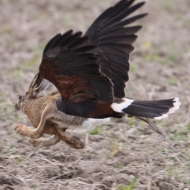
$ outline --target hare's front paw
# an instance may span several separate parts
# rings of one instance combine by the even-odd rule
[[[19,134],[22,134],[24,126],[21,126],[23,125],[16,123],[18,124],[14,124],[13,127],[15,131]]]
[[[37,132],[29,127],[27,126],[26,126],[19,124],[14,124],[13,127],[16,132],[21,135],[27,136],[33,138],[37,138],[42,137],[39,135],[41,135],[37,130]]]

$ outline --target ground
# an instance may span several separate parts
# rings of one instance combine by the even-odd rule
[[[71,28],[84,32],[94,19],[106,8],[116,2],[116,0],[61,0],[47,1],[19,0],[15,1],[7,0],[0,0],[0,36],[0,53],[1,57],[0,68],[0,152],[0,190],[7,190],[91,190],[128,190],[132,189],[139,190],[190,190],[190,63],[190,39],[189,35],[190,27],[190,14],[189,9],[190,1],[172,0],[147,1],[145,6],[138,12],[149,12],[148,16],[140,22],[144,27],[138,34],[139,38],[134,45],[136,48],[131,57],[130,81],[126,84],[126,95],[135,99],[165,99],[179,96],[182,103],[180,110],[168,118],[155,123],[167,133],[167,138],[163,137],[150,129],[147,124],[133,119],[124,118],[119,120],[112,120],[111,124],[106,124],[89,131],[89,143],[84,150],[78,150],[72,149],[62,142],[49,148],[37,148],[28,143],[27,139],[15,133],[12,127],[13,123],[28,123],[26,115],[14,111],[14,103],[19,95],[26,91],[33,76],[37,72],[44,46],[49,39],[59,32],[63,32]],[[67,132],[77,135],[82,139],[86,138],[83,130],[71,130]]]

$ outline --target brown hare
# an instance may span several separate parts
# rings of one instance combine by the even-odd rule
[[[74,148],[83,148],[84,144],[75,138],[66,136],[64,132],[67,128],[69,124],[83,124],[89,118],[99,119],[108,118],[120,118],[126,115],[141,119],[151,124],[148,119],[160,119],[168,117],[172,113],[179,109],[181,103],[177,97],[169,99],[148,101],[140,100],[134,100],[125,98],[125,85],[129,78],[128,73],[130,66],[129,61],[130,53],[134,50],[133,44],[137,37],[136,33],[142,28],[138,25],[132,26],[130,25],[137,20],[146,16],[147,14],[143,14],[131,15],[138,9],[144,5],[144,2],[133,4],[136,0],[121,0],[113,6],[104,11],[92,24],[83,36],[81,31],[74,33],[70,30],[63,34],[58,34],[51,39],[45,47],[39,69],[39,73],[35,78],[26,94],[21,96],[16,108],[21,110],[28,115],[31,122],[36,129],[34,130],[20,124],[15,125],[15,130],[19,133],[30,137],[34,139],[41,137],[43,133],[55,135],[48,140],[38,139],[38,141],[32,140],[31,141],[50,145],[62,140]],[[47,85],[49,80],[58,89],[59,93],[38,97],[38,93],[44,89]]]
[[[65,132],[69,125],[82,125],[88,119],[80,117],[68,115],[58,110],[56,106],[56,101],[61,97],[60,93],[56,92],[45,96],[40,96],[41,93],[48,85],[47,81],[43,79],[33,86],[36,81],[38,74],[37,74],[32,81],[28,90],[23,96],[19,95],[19,99],[15,106],[15,110],[20,110],[27,115],[32,125],[37,129],[33,129],[27,126],[20,124],[14,124],[14,128],[19,134],[30,137],[30,142],[37,146],[41,145],[42,146],[50,146],[55,144],[62,140],[72,147],[77,149],[84,148],[84,143],[77,139],[78,138],[66,136]],[[49,138],[40,138],[44,134],[54,134]]]

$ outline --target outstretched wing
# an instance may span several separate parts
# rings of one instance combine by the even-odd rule
[[[133,49],[132,43],[136,40],[136,35],[135,34],[142,26],[124,27],[147,14],[141,14],[130,18],[124,19],[126,17],[144,4],[140,3],[132,6],[133,0],[122,0],[114,6],[108,9],[97,18],[82,38],[82,32],[73,33],[73,31],[69,31],[62,35],[60,33],[51,39],[44,49],[43,56],[39,71],[40,76],[48,80],[54,84],[62,95],[62,100],[57,101],[57,105],[60,111],[73,115],[84,116],[85,111],[87,117],[101,118],[111,116],[121,117],[111,109],[110,105],[115,99],[124,97],[124,91],[125,83],[128,79],[129,64],[128,62],[130,53]]]
[[[109,78],[102,73],[100,69],[100,65],[97,64],[98,58],[93,54],[88,52],[97,47],[93,46],[86,46],[86,42],[88,41],[88,37],[81,37],[82,33],[78,32],[74,34],[72,30],[71,30],[62,35],[59,34],[52,38],[46,46],[43,53],[43,58],[40,67],[40,76],[48,80],[54,84],[60,92],[63,98],[64,99],[70,102],[77,103],[83,102],[89,100],[97,100],[104,101],[109,103],[113,103],[113,86]]]
[[[120,98],[125,96],[124,90],[125,86],[125,82],[128,81],[129,61],[129,55],[134,48],[131,44],[136,40],[137,36],[135,34],[142,26],[126,26],[137,20],[147,15],[148,14],[141,14],[128,18],[128,16],[142,6],[144,2],[139,3],[135,5],[132,5],[135,0],[121,0],[114,6],[109,8],[100,15],[89,28],[84,35],[89,37],[87,45],[97,46],[97,48],[92,50],[91,52],[98,55],[99,58],[98,63],[101,67],[101,71],[111,80],[114,85],[114,96]]]

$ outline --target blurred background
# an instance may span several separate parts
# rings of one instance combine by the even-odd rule
[[[190,10],[190,1],[171,0],[147,1],[144,7],[136,12],[140,13],[149,12],[148,16],[136,23],[143,25],[143,29],[138,33],[138,38],[134,45],[135,49],[131,56],[131,62],[130,79],[126,86],[126,96],[141,100],[146,99],[161,99],[179,97],[182,103],[181,109],[175,114],[166,119],[155,123],[167,133],[169,138],[165,139],[160,135],[154,132],[144,123],[131,119],[124,118],[103,126],[98,126],[89,133],[89,145],[83,150],[76,150],[68,148],[63,142],[48,148],[36,148],[29,144],[26,138],[15,133],[12,128],[12,123],[28,123],[26,115],[14,112],[14,102],[18,99],[18,94],[22,94],[27,90],[28,86],[39,67],[43,49],[49,39],[58,33],[62,33],[70,29],[85,31],[99,14],[107,8],[117,2],[116,0],[56,0],[52,1],[44,0],[39,1],[27,0],[0,0],[0,95],[0,189],[32,189],[39,190],[56,189],[77,190],[88,189],[124,190],[128,188],[138,190],[171,190],[175,189],[184,190],[190,188],[190,67]],[[84,132],[72,131],[84,139]]]

